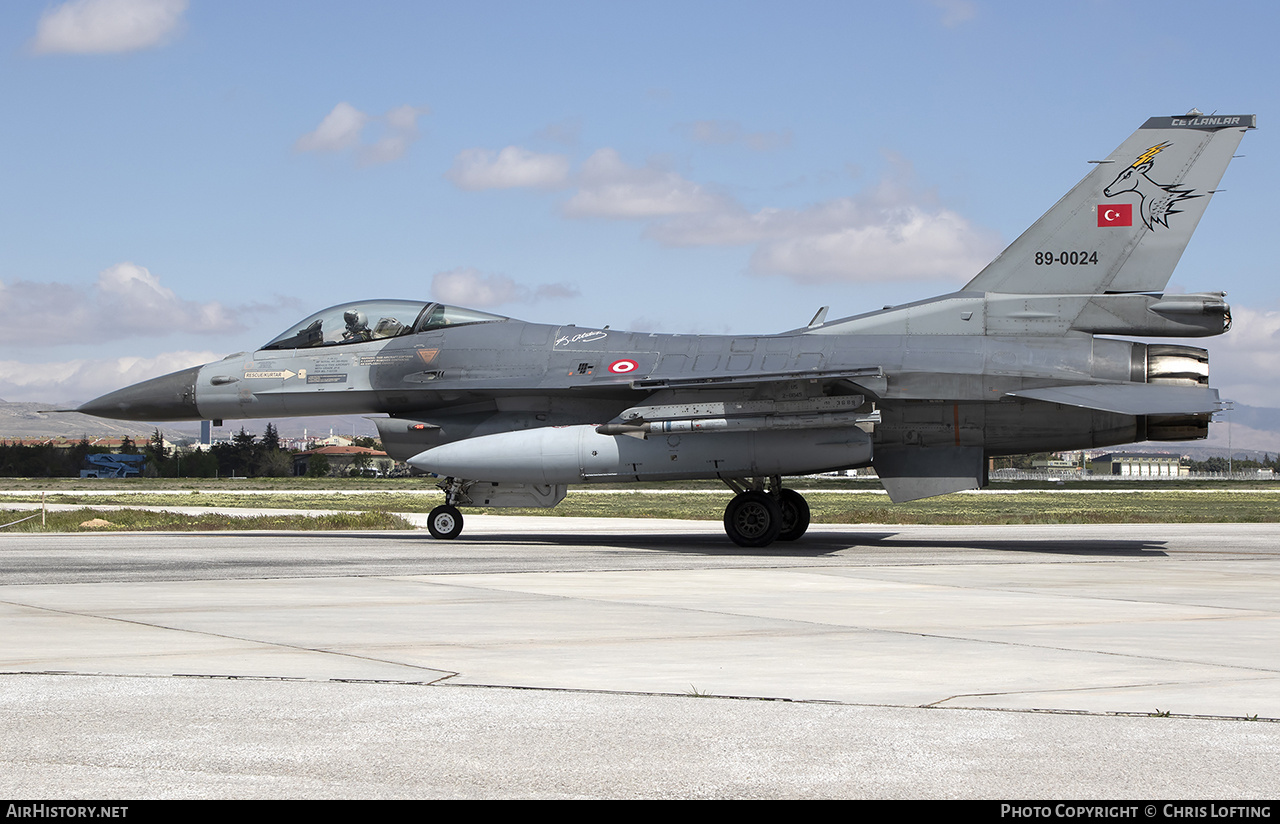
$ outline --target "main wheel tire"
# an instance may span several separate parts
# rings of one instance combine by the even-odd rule
[[[456,538],[463,530],[463,518],[461,512],[454,506],[446,504],[433,508],[428,517],[428,529],[431,535],[437,539],[447,540]]]
[[[778,536],[778,540],[787,541],[793,541],[801,537],[807,530],[810,524],[810,509],[804,497],[796,491],[789,489],[781,489],[779,499],[782,521],[781,529]]]
[[[754,491],[745,491],[735,496],[726,507],[724,518],[724,525],[727,534],[734,543],[743,547],[754,548],[767,546],[777,539],[782,526],[782,513],[777,501],[767,493]]]

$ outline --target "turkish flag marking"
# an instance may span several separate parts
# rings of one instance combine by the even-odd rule
[[[1132,204],[1118,204],[1098,205],[1097,210],[1097,227],[1127,227],[1132,226]]]
[[[618,374],[623,374],[638,370],[638,365],[635,361],[627,359],[616,361],[609,365],[608,370],[613,373]]]

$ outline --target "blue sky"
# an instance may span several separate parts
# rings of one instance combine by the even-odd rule
[[[833,318],[957,289],[1148,117],[1202,111],[1259,115],[1172,280],[1171,291],[1227,290],[1237,321],[1232,333],[1209,342],[1215,386],[1242,404],[1280,406],[1280,296],[1270,244],[1280,162],[1271,121],[1280,73],[1274,46],[1280,7],[1270,3],[1008,2],[504,2],[235,2],[231,0],[81,0],[0,4],[3,191],[0,207],[0,303],[9,321],[0,333],[0,399],[78,401],[141,379],[258,346],[315,309],[364,297],[438,299],[530,320],[670,332],[767,333],[801,326],[824,304]]]

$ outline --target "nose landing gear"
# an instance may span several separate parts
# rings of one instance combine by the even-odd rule
[[[446,540],[453,539],[459,536],[463,529],[463,517],[456,504],[464,501],[464,481],[450,477],[444,479],[440,486],[445,493],[445,504],[436,507],[429,513],[427,527],[433,538]]]

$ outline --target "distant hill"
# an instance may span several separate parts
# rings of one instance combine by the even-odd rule
[[[132,422],[104,420],[77,413],[52,413],[38,411],[50,408],[51,404],[0,402],[0,438],[62,437],[78,440],[81,436],[96,437],[151,436],[154,426]]]
[[[1240,457],[1260,459],[1265,455],[1280,456],[1280,409],[1248,406],[1236,404],[1231,412],[1219,414],[1210,429],[1210,436],[1206,440],[1185,442],[1149,442],[1141,445],[1142,451],[1173,453],[1190,456],[1195,460],[1205,460],[1212,457],[1225,457],[1230,453]]]
[[[1267,431],[1280,433],[1280,409],[1272,408],[1253,407],[1237,404],[1229,415],[1232,421],[1233,427],[1242,425],[1260,431]],[[1223,415],[1224,421],[1227,416]]]
[[[11,438],[64,437],[77,440],[82,437],[130,437],[136,440],[149,438],[157,427],[171,440],[197,440],[200,426],[198,422],[164,422],[152,423],[109,420],[72,412],[40,412],[59,405],[38,403],[11,403],[0,401],[0,439]],[[242,427],[251,434],[261,435],[269,421],[274,424],[282,438],[298,438],[305,433],[327,435],[331,429],[335,435],[376,437],[378,431],[369,417],[352,415],[303,418],[288,418],[235,421],[225,420],[223,426],[214,430],[215,437],[235,434]]]

